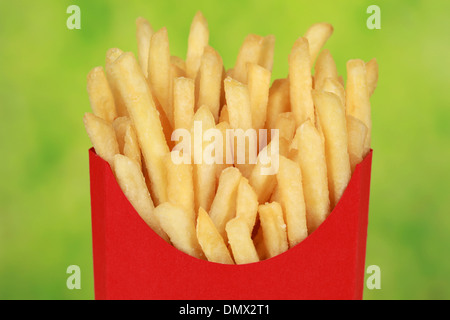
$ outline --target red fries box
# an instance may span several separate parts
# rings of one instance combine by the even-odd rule
[[[92,148],[89,152],[94,276],[95,299],[205,300],[288,300],[311,299],[362,299],[363,291],[372,154],[372,150],[356,168],[342,198],[327,219],[310,235],[298,245],[279,255],[261,262],[239,265],[227,265],[209,262],[192,257],[180,251],[163,240],[143,221],[123,193],[114,176],[108,163],[99,157]]]

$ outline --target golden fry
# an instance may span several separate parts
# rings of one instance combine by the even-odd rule
[[[309,118],[313,123],[315,122],[314,115],[314,105],[311,94],[312,88],[311,63],[308,40],[302,37],[297,39],[289,55],[289,71],[290,93],[290,97],[291,111],[293,112],[296,122],[297,127]]]
[[[196,232],[199,243],[208,261],[225,264],[235,264],[226,245],[222,237],[215,226],[207,212],[202,208],[200,208],[198,213],[196,229]]]
[[[364,149],[365,138],[367,134],[367,127],[363,122],[356,118],[348,114],[346,117],[347,124],[348,138],[348,149],[351,168],[352,172],[353,172],[357,164],[359,164],[363,159],[365,150]]]
[[[370,148],[371,140],[371,130],[372,126],[371,115],[371,110],[369,92],[367,84],[366,67],[364,61],[357,59],[347,61],[347,73],[346,96],[346,112],[363,122],[368,129],[365,141],[365,149],[364,154],[367,154]]]
[[[96,116],[91,113],[85,113],[83,120],[84,122],[85,128],[97,155],[98,155],[110,164],[111,168],[113,168],[113,159],[115,155],[119,153],[119,148],[114,130],[112,124],[101,118]]]
[[[329,38],[333,32],[333,28],[331,24],[325,23],[316,23],[311,26],[306,32],[304,36],[308,40],[309,44],[309,48],[311,60],[312,65],[314,63],[319,52]]]
[[[199,70],[202,56],[205,48],[208,44],[209,38],[209,33],[208,24],[205,18],[199,10],[195,16],[190,27],[190,31],[188,41],[188,45],[186,61],[186,74],[188,78],[195,79],[198,71]]]
[[[228,221],[235,217],[236,211],[236,199],[239,183],[242,176],[239,170],[234,167],[230,167],[223,170],[219,178],[219,182],[215,196],[209,212],[211,218],[214,224],[221,235],[226,241],[227,239],[225,227]]]
[[[345,110],[341,104],[340,100],[335,94],[328,92],[322,92],[314,91],[313,94],[315,103],[318,113],[322,130],[325,138],[325,152],[327,164],[328,181],[329,187],[331,208],[334,208],[341,197],[346,188],[351,176],[351,170],[348,152],[348,139],[345,114]]]
[[[196,234],[195,220],[192,220],[190,215],[185,212],[182,208],[167,202],[165,202],[157,206],[154,211],[155,216],[159,219],[160,224],[162,228],[169,237],[171,242],[176,248],[185,253],[197,258],[203,258],[204,256],[203,252],[198,242]]]
[[[277,175],[277,183],[279,195],[279,201],[282,207],[284,215],[284,220],[287,226],[287,233],[289,246],[292,247],[304,240],[308,235],[306,216],[306,211],[303,191],[301,170],[298,164],[291,160],[283,156],[280,156],[280,166]]]
[[[104,72],[103,67],[95,67],[88,73],[87,80],[87,89],[92,110],[95,115],[111,123],[117,116],[116,108],[114,100],[114,97]]]
[[[174,127],[174,121],[172,101],[172,94],[173,90],[172,83],[173,78],[172,75],[171,59],[167,29],[164,27],[153,34],[151,38],[148,61],[148,79],[151,89],[152,94],[154,95],[160,104],[171,126]]]
[[[202,55],[200,68],[196,80],[197,84],[196,89],[198,90],[196,106],[207,105],[210,109],[216,122],[219,120],[220,98],[222,83],[222,76],[223,64],[221,56],[214,49],[209,46],[206,46]]]
[[[154,102],[145,78],[133,54],[131,53],[123,53],[111,66],[111,73],[117,80],[117,86],[120,93],[124,100],[134,127],[136,131],[138,139],[144,158],[145,164],[152,186],[150,191],[156,204],[162,203],[166,201],[166,193],[167,183],[166,172],[164,162],[164,157],[169,151],[160,120],[159,115]]]
[[[136,31],[137,49],[138,61],[140,65],[145,77],[149,76],[148,75],[148,60],[150,44],[151,38],[154,32],[152,27],[150,23],[146,19],[142,17],[138,17],[136,20]]]
[[[114,167],[117,180],[122,190],[127,198],[144,221],[163,239],[168,242],[169,240],[168,236],[161,228],[158,217],[154,214],[154,205],[147,188],[143,174],[136,162],[123,155],[118,154],[114,156]]]
[[[251,238],[251,232],[248,228],[247,222],[244,218],[240,217],[236,217],[227,222],[226,226],[226,230],[228,241],[230,245],[233,255],[236,264],[243,264],[257,262],[260,260],[253,242]]]
[[[325,147],[321,136],[319,132],[309,119],[297,129],[292,145],[296,149],[297,153],[296,161],[300,166],[302,176],[303,192],[305,200],[308,234],[312,233],[326,218],[330,212],[330,205],[327,172],[327,166],[325,154]]]
[[[284,252],[289,248],[288,243],[286,229],[286,223],[284,222],[282,209],[280,204],[276,202],[268,203],[258,206],[258,210],[260,219],[261,227],[263,231],[263,239],[265,246],[267,254],[267,258],[271,258]]]

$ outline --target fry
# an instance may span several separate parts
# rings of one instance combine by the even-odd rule
[[[266,128],[269,129],[275,128],[275,124],[278,116],[278,114],[291,111],[290,105],[289,80],[287,77],[282,79],[276,79],[273,83],[269,90],[269,94],[267,110],[266,121]]]
[[[182,208],[185,212],[192,220],[196,220],[194,191],[193,172],[192,164],[183,163],[177,164],[174,163],[171,158],[171,153],[167,153],[165,161],[167,173],[167,201]]]
[[[316,23],[311,26],[306,32],[304,36],[308,40],[309,44],[309,48],[311,60],[311,64],[314,63],[319,52],[329,38],[333,32],[333,28],[331,24],[325,23]]]
[[[329,77],[325,79],[322,88],[323,92],[324,91],[333,93],[338,96],[342,104],[342,106],[345,106],[345,89],[338,79]]]
[[[182,128],[188,130],[191,128],[192,123],[194,115],[195,99],[194,92],[195,88],[194,80],[187,78],[182,77],[174,79],[174,90],[173,94],[174,96],[173,100],[174,112],[174,129],[178,129]]]
[[[301,171],[299,165],[293,161],[283,156],[280,156],[280,166],[277,175],[277,181],[279,196],[279,200],[283,210],[284,217],[287,227],[287,234],[289,245],[291,248],[305,239],[308,235],[305,204],[303,192]]]
[[[257,195],[253,189],[250,185],[248,180],[244,177],[242,177],[239,184],[237,192],[236,205],[236,217],[242,217],[246,222],[251,233],[255,224],[258,208],[258,200]]]
[[[230,167],[223,170],[220,176],[216,193],[209,212],[211,218],[218,231],[226,242],[227,238],[225,227],[229,220],[235,217],[236,211],[236,199],[239,183],[242,176],[239,170],[234,167]]]
[[[119,146],[119,152],[123,155],[125,134],[128,126],[131,122],[130,118],[127,116],[122,116],[124,117],[119,117],[114,120],[112,124],[113,127],[115,132],[117,141]]]
[[[155,216],[159,219],[161,227],[169,237],[171,242],[176,248],[185,253],[197,258],[202,258],[204,255],[197,239],[196,233],[195,222],[183,209],[168,202],[166,202],[157,206],[154,211]]]
[[[130,121],[127,127],[124,138],[124,141],[123,154],[132,160],[134,160],[138,165],[141,170],[142,168],[141,151],[139,145],[139,141],[138,143],[136,132],[133,126]]]
[[[259,257],[257,253],[253,242],[251,238],[251,232],[249,231],[247,223],[245,219],[241,217],[236,217],[229,221],[226,225],[226,231],[228,239],[233,255],[236,264],[243,264],[257,262],[259,261]]]
[[[289,55],[289,72],[290,94],[291,111],[293,112],[296,122],[297,127],[309,118],[315,123],[314,114],[314,106],[311,93],[312,89],[311,62],[308,41],[305,37],[299,37],[294,44],[290,54]]]
[[[269,35],[263,38],[261,52],[260,50],[259,62],[258,64],[271,72],[272,71],[274,54],[275,39],[275,35]]]
[[[253,242],[258,255],[259,259],[262,260],[266,259],[268,255],[266,245],[265,247],[263,231],[261,225],[259,225],[259,226],[254,237],[253,238]]]
[[[271,74],[270,70],[253,63],[248,64],[248,87],[250,102],[250,106],[252,117],[252,127],[257,130],[264,128],[266,119],[268,98],[269,94]]]
[[[142,219],[162,238],[169,243],[169,239],[166,233],[161,228],[159,221],[154,212],[154,206],[145,182],[142,172],[136,162],[123,155],[117,154],[114,157],[114,167],[117,180],[123,192]]]
[[[111,48],[107,50],[105,60],[105,66],[107,66],[109,65],[116,60],[119,56],[123,54],[123,52],[121,49],[117,48]]]
[[[310,235],[324,221],[330,212],[330,205],[327,172],[327,167],[325,155],[325,148],[320,133],[309,119],[299,127],[296,131],[295,137],[292,143],[297,150],[297,157],[296,161],[300,166],[302,177],[303,192],[305,201],[308,232]]]
[[[276,185],[276,176],[273,174],[264,174],[263,170],[272,167],[277,159],[275,155],[279,153],[279,147],[277,139],[274,139],[259,153],[256,165],[254,166],[249,179],[249,183],[257,194],[259,204],[268,201]]]
[[[198,89],[197,101],[196,106],[207,105],[212,113],[216,122],[217,122],[219,118],[220,100],[223,64],[221,56],[210,46],[206,46],[202,55],[200,68],[198,72],[196,81]]]
[[[368,130],[366,126],[363,122],[356,118],[348,114],[346,117],[348,136],[348,148],[351,170],[353,172],[357,164],[359,164],[363,159],[364,155],[364,144],[366,135]]]
[[[341,197],[351,177],[351,170],[348,152],[348,139],[346,123],[345,112],[338,97],[332,93],[314,91],[313,94],[321,125],[325,140],[325,151],[327,166],[328,183],[329,187],[331,208],[334,208]]]
[[[296,122],[292,112],[285,112],[279,114],[275,123],[274,129],[280,130],[279,131],[279,137],[285,139],[290,142],[293,138],[296,128]]]
[[[234,154],[234,160],[236,164],[246,177],[249,175],[252,167],[250,156],[255,155],[257,141],[257,137],[253,140],[247,135],[255,132],[248,132],[247,130],[252,128],[252,117],[249,93],[247,86],[229,77],[224,80],[225,91],[227,103],[227,107],[229,122],[233,129],[239,129],[242,131],[234,131],[235,134],[233,138]],[[244,159],[239,158],[241,155]]]
[[[366,67],[364,61],[357,59],[347,61],[347,73],[346,96],[346,112],[363,122],[368,129],[365,141],[365,149],[364,154],[367,154],[370,148],[371,140],[371,130],[372,126],[371,119],[371,109],[367,84],[366,71]]]
[[[252,115],[251,111],[250,102],[249,92],[247,86],[240,82],[228,76],[224,81],[224,85],[226,97],[229,122],[232,128],[238,129],[239,128],[245,130],[252,128]]]
[[[111,123],[117,116],[116,108],[113,94],[106,78],[103,67],[95,67],[88,73],[87,80],[87,90],[91,107],[94,114],[99,117]]]
[[[172,128],[174,124],[173,119],[173,108],[171,99],[173,90],[172,84],[171,59],[167,29],[164,27],[157,31],[151,38],[148,60],[148,79],[152,92],[160,104]]]
[[[113,159],[115,155],[119,153],[119,148],[113,127],[112,125],[105,120],[91,113],[85,113],[83,119],[86,130],[89,137],[96,153],[103,159],[109,163],[112,169],[114,166]]]
[[[186,61],[186,76],[192,79],[195,79],[200,66],[202,56],[205,48],[208,44],[209,38],[209,33],[208,24],[205,18],[199,10],[194,17],[190,27],[190,31],[188,39],[188,45]]]
[[[216,168],[214,163],[207,163],[203,156],[208,144],[205,139],[204,135],[199,139],[195,139],[194,129],[197,123],[201,123],[203,135],[208,129],[211,129],[215,127],[215,123],[213,115],[207,106],[201,106],[194,115],[192,128],[191,131],[191,135],[194,139],[193,147],[194,145],[194,168],[193,166],[194,174],[195,206],[196,213],[200,207],[204,208],[205,210],[209,210],[214,197],[216,182]],[[196,140],[199,140],[199,145],[195,146]]]
[[[166,191],[167,183],[164,162],[164,157],[169,151],[156,107],[144,76],[137,62],[132,53],[123,53],[111,66],[112,73],[118,80],[118,88],[125,102],[138,138],[139,143],[151,183],[151,193],[156,204],[159,204],[166,201]]]
[[[370,96],[373,94],[377,86],[378,79],[379,67],[376,59],[374,58],[367,62],[366,65],[366,74],[367,84],[369,95]]]
[[[106,52],[105,71],[106,75],[112,94],[113,94],[117,117],[128,116],[128,112],[123,99],[117,87],[117,83],[119,80],[113,74],[111,70],[111,66],[113,62],[117,60],[123,53],[123,51],[117,48],[111,48]]]
[[[322,90],[324,85],[325,80],[328,78],[335,79],[337,82],[338,75],[335,62],[329,50],[325,49],[319,55],[315,64],[314,85],[315,90]]]
[[[210,217],[204,209],[200,208],[198,213],[196,229],[196,232],[199,243],[208,261],[225,264],[235,264],[222,237],[215,226]]]
[[[138,17],[136,20],[136,31],[137,49],[138,61],[140,65],[145,77],[148,77],[148,61],[150,44],[151,38],[154,32],[150,23],[146,19],[142,17]]]
[[[284,252],[288,249],[288,243],[286,229],[286,225],[283,219],[283,214],[282,209],[280,204],[276,202],[268,203],[258,206],[258,211],[260,219],[261,227],[263,231],[263,239],[265,246],[267,254],[267,258],[271,258]]]
[[[241,46],[233,69],[232,76],[234,79],[244,84],[247,84],[247,67],[249,63],[258,64],[264,38],[258,35],[253,34],[249,34],[244,40]]]

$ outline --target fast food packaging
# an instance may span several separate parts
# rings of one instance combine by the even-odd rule
[[[97,156],[94,150],[89,149],[92,233],[95,299],[108,299],[193,300],[245,300],[362,299],[363,293],[370,185],[372,150],[356,168],[343,196],[328,217],[317,229],[298,245],[275,257],[255,263],[239,265],[227,265],[209,262],[192,257],[180,251],[163,240],[143,221],[122,192],[108,163]]]

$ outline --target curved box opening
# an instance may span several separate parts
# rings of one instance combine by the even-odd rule
[[[327,218],[315,231],[299,244],[280,255],[260,262],[242,265],[224,265],[194,258],[180,251],[163,240],[143,221],[120,189],[108,163],[95,154],[93,147],[89,150],[92,230],[95,299],[144,299],[167,300],[274,300],[325,299],[362,299],[363,290],[372,156],[372,150],[356,168],[348,185],[338,204]]]

